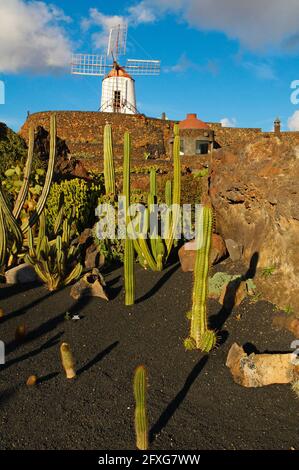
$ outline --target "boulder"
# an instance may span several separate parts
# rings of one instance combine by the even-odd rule
[[[294,315],[288,316],[286,314],[282,314],[280,315],[276,315],[273,319],[272,324],[275,328],[280,329],[285,329],[289,331],[297,338],[299,338],[299,319],[295,316]]]
[[[94,268],[91,272],[85,274],[77,283],[73,285],[70,294],[71,297],[77,300],[83,297],[87,296],[94,297],[98,297],[108,301],[109,299],[107,295],[105,290],[106,284],[103,277],[98,270],[99,269]]]
[[[9,284],[23,284],[35,282],[39,280],[39,279],[35,271],[33,266],[28,264],[22,264],[20,265],[10,269],[5,273],[6,283]]]
[[[231,239],[226,239],[225,242],[227,249],[229,255],[232,261],[235,262],[241,260],[242,257],[243,247]]]
[[[105,256],[100,253],[96,245],[92,243],[86,250],[85,254],[85,258],[84,265],[85,263],[85,268],[90,269],[95,268],[99,268],[103,266],[105,262]]]
[[[183,272],[194,271],[195,262],[196,258],[196,241],[192,239],[192,241],[185,243],[180,249],[178,253]],[[220,235],[212,233],[212,242],[210,258],[212,265],[216,264],[224,258],[227,254],[226,246],[223,239]]]
[[[243,349],[235,342],[230,349],[227,358],[226,365],[230,370],[235,382],[245,387],[261,387],[266,385],[291,383],[299,379],[299,365],[295,365],[294,357],[294,353],[274,354],[255,354],[253,353],[248,356]]]
[[[254,255],[257,254],[257,263],[255,267],[257,274],[264,268],[275,266],[275,273],[257,283],[257,288],[264,298],[281,307],[291,306],[294,311],[299,313],[299,252],[298,248],[299,228],[299,138],[282,133],[280,139],[270,134],[266,137],[258,137],[249,144],[232,145],[215,151],[211,163],[208,190],[202,200],[208,199],[215,209],[217,228],[225,240],[232,240],[242,248],[242,261],[249,265]],[[232,164],[232,155],[235,157]]]

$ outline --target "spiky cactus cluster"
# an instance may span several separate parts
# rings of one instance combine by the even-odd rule
[[[197,243],[201,237],[202,239],[201,245],[197,250],[194,274],[194,281],[192,299],[191,323],[190,336],[186,339],[184,344],[186,349],[199,349],[204,352],[208,352],[216,345],[217,339],[215,332],[208,329],[207,312],[208,284],[209,260],[212,232],[212,210],[208,207],[203,207],[203,211],[197,232]]]
[[[49,291],[54,291],[69,284],[80,277],[83,268],[80,262],[78,264],[79,248],[71,244],[71,220],[65,219],[63,223],[63,228],[62,235],[58,235],[55,239],[50,241],[46,235],[46,226],[44,213],[40,218],[39,233],[35,244],[31,228],[29,230],[29,237],[28,241],[29,247],[29,253],[24,259],[34,267],[35,271],[41,280],[46,284]]]
[[[104,173],[105,185],[106,195],[111,194],[115,194],[115,173],[113,157],[112,134],[112,129],[110,124],[106,124],[104,128]]]
[[[22,226],[18,223],[18,219],[28,194],[29,186],[29,178],[31,171],[33,158],[34,142],[34,129],[30,128],[29,136],[28,156],[24,173],[24,180],[15,204],[12,210],[5,197],[0,183],[0,269],[5,268],[6,264],[10,266],[23,245],[23,238],[30,228],[34,226],[44,209],[49,192],[53,176],[54,167],[56,152],[56,115],[52,114],[50,122],[50,150],[48,167],[42,192],[34,212],[28,221],[24,222]]]
[[[148,450],[148,430],[147,411],[146,406],[147,384],[147,374],[146,370],[144,366],[139,366],[135,371],[133,387],[134,388],[135,406],[135,422],[136,444],[137,449],[142,450]]]

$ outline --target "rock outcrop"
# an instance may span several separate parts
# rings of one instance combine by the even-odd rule
[[[264,268],[271,268],[269,276],[260,276],[258,288],[266,298],[284,308],[288,306],[299,312],[299,147],[283,141],[273,135],[272,137],[257,139],[252,143],[215,151],[212,160],[209,181],[209,195],[216,213],[217,229],[224,239],[232,239],[239,245],[243,247],[242,258],[248,266],[255,255],[259,273]]]

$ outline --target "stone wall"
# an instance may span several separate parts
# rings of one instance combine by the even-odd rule
[[[111,123],[113,131],[114,152],[116,159],[122,160],[123,150],[123,136],[125,131],[130,131],[132,138],[132,155],[134,160],[145,161],[145,154],[150,154],[151,158],[164,160],[170,159],[172,138],[174,121],[170,121],[152,118],[141,115],[128,115],[108,113],[67,111],[56,111],[58,136],[66,142],[72,156],[92,162],[98,161],[100,167],[102,163],[103,147],[103,131],[105,123]],[[221,147],[235,146],[241,143],[245,144],[252,142],[261,137],[271,137],[274,133],[263,133],[261,129],[255,128],[223,128],[220,123],[208,123],[209,127],[215,132],[215,142]],[[30,115],[19,133],[27,140],[29,125],[41,126],[48,130],[51,112],[41,112]],[[299,144],[299,132],[285,132],[280,135],[282,140],[295,144]],[[188,135],[194,131],[182,130],[181,136]],[[199,155],[194,158],[201,158]]]
[[[123,154],[123,136],[125,131],[130,131],[132,138],[132,143],[133,157],[136,158],[144,159],[145,153],[149,153],[154,157],[165,157],[168,151],[167,146],[172,133],[172,129],[173,123],[164,120],[148,118],[143,115],[125,115],[108,113],[88,112],[56,111],[57,119],[57,133],[60,138],[65,140],[70,152],[73,156],[82,158],[87,157],[98,158],[102,157],[103,151],[103,130],[106,123],[112,124],[113,132],[114,151],[116,158],[121,158]],[[30,115],[21,129],[20,134],[27,140],[29,126],[33,125],[34,127],[41,126],[48,130],[51,112],[42,112]]]

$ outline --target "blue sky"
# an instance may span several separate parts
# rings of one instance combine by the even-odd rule
[[[261,127],[265,130],[272,130],[274,119],[279,115],[285,128],[299,129],[299,107],[290,102],[291,82],[299,78],[298,62],[299,48],[299,4],[297,0],[250,0],[141,0],[113,0],[69,0],[40,2],[20,0],[0,0],[0,78],[5,84],[6,97],[5,104],[0,104],[0,119],[16,130],[25,122],[27,111],[33,112],[45,110],[97,110],[99,106],[101,79],[96,77],[84,77],[72,76],[68,65],[70,52],[102,53],[110,25],[121,20],[129,21],[128,46],[127,58],[162,59],[162,74],[158,77],[136,77],[136,87],[138,110],[150,116],[159,117],[164,111],[170,119],[183,119],[186,113],[196,112],[201,119],[235,125],[239,127]]]

